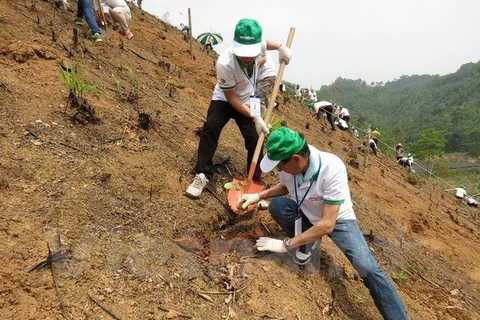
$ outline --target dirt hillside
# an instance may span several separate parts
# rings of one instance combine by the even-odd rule
[[[191,181],[199,138],[197,133],[202,126],[215,82],[214,55],[208,55],[195,43],[193,49],[194,59],[190,58],[189,47],[177,29],[136,8],[132,9],[131,27],[135,38],[128,40],[110,29],[101,44],[85,38],[86,27],[72,26],[77,1],[71,0],[68,12],[50,0],[0,0],[0,242],[0,319],[366,319],[381,318],[361,280],[329,239],[324,239],[316,261],[304,268],[297,267],[288,256],[257,253],[252,246],[258,236],[285,237],[266,210],[240,217],[232,216],[223,206],[228,194],[222,186],[234,176],[246,177],[243,141],[235,124],[230,122],[222,134],[215,159],[219,164],[210,188],[198,201],[187,198],[183,192]],[[288,126],[305,134],[308,141],[323,150],[337,154],[347,163],[353,200],[361,229],[366,234],[376,258],[395,282],[411,319],[480,319],[480,269],[478,211],[457,203],[452,195],[443,192],[421,177],[411,176],[383,153],[377,158],[370,155],[368,169],[363,173],[363,154],[356,148],[361,142],[345,132],[327,130],[326,123],[310,121],[305,107],[280,99],[281,106],[274,116],[287,122]],[[62,80],[59,65],[66,71],[74,68],[79,79],[98,87],[99,92],[83,92],[88,105],[73,107],[68,102],[69,90]],[[268,187],[276,182],[275,174],[266,174],[263,179]],[[295,66],[295,40],[291,68]]]

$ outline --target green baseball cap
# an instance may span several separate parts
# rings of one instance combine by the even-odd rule
[[[286,127],[281,127],[281,128],[274,130],[269,136],[266,143],[267,154],[261,159],[260,167],[263,172],[269,172],[277,166],[279,162],[288,159],[299,152],[304,146],[306,142],[298,133]]]
[[[241,57],[255,57],[259,55],[261,51],[262,33],[262,28],[256,20],[250,19],[241,19],[237,24],[235,28],[233,46],[233,50],[235,55]]]

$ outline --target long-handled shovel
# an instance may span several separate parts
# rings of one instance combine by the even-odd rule
[[[252,181],[257,164],[261,149],[262,149],[265,138],[264,132],[261,132],[259,136],[254,154],[248,173],[247,179],[233,178],[233,187],[229,189],[228,200],[229,205],[234,212],[238,214],[243,214],[254,209],[255,205],[250,205],[247,211],[239,212],[237,205],[237,201],[241,198],[243,194],[252,193],[257,193],[262,191],[264,186],[263,184]],[[273,90],[264,120],[267,125],[270,121],[277,94],[278,94],[279,88],[283,75],[284,69],[286,64],[283,59],[280,64]],[[291,27],[287,40],[286,46],[290,49],[295,31],[295,28]]]

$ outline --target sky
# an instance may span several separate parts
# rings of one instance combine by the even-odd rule
[[[223,36],[225,42],[214,47],[219,54],[232,44],[235,25],[242,18],[256,19],[263,28],[263,38],[285,43],[291,26],[296,29],[291,48],[292,58],[290,63],[285,69],[283,79],[287,81],[318,90],[324,85],[330,85],[339,77],[355,80],[360,78],[368,83],[393,81],[404,75],[436,74],[443,75],[456,72],[462,64],[480,61],[480,0],[333,0],[329,1],[313,0],[294,1],[270,0],[143,0],[142,9],[180,28],[179,23],[188,24],[188,8],[191,12],[192,32],[194,37],[204,32],[217,32]],[[270,54],[276,62],[278,57],[275,50]]]

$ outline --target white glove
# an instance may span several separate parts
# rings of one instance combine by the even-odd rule
[[[242,205],[242,209],[246,209],[250,204],[252,204],[256,203],[260,201],[260,198],[258,193],[253,193],[255,194],[243,194],[241,198],[237,200],[237,206],[238,208],[241,204]],[[243,202],[243,206],[242,204]]]
[[[279,63],[283,62],[281,61],[284,60],[285,60],[285,64],[288,65],[291,58],[292,53],[290,48],[287,47],[282,45],[279,49],[278,47],[279,59]]]
[[[286,253],[287,251],[282,240],[266,237],[260,237],[260,238],[256,240],[256,244],[255,247],[256,247],[258,251],[269,251],[277,253]]]
[[[261,116],[259,116],[254,119],[256,131],[259,136],[262,131],[265,133],[266,136],[269,132],[269,128],[266,125],[264,121]]]

